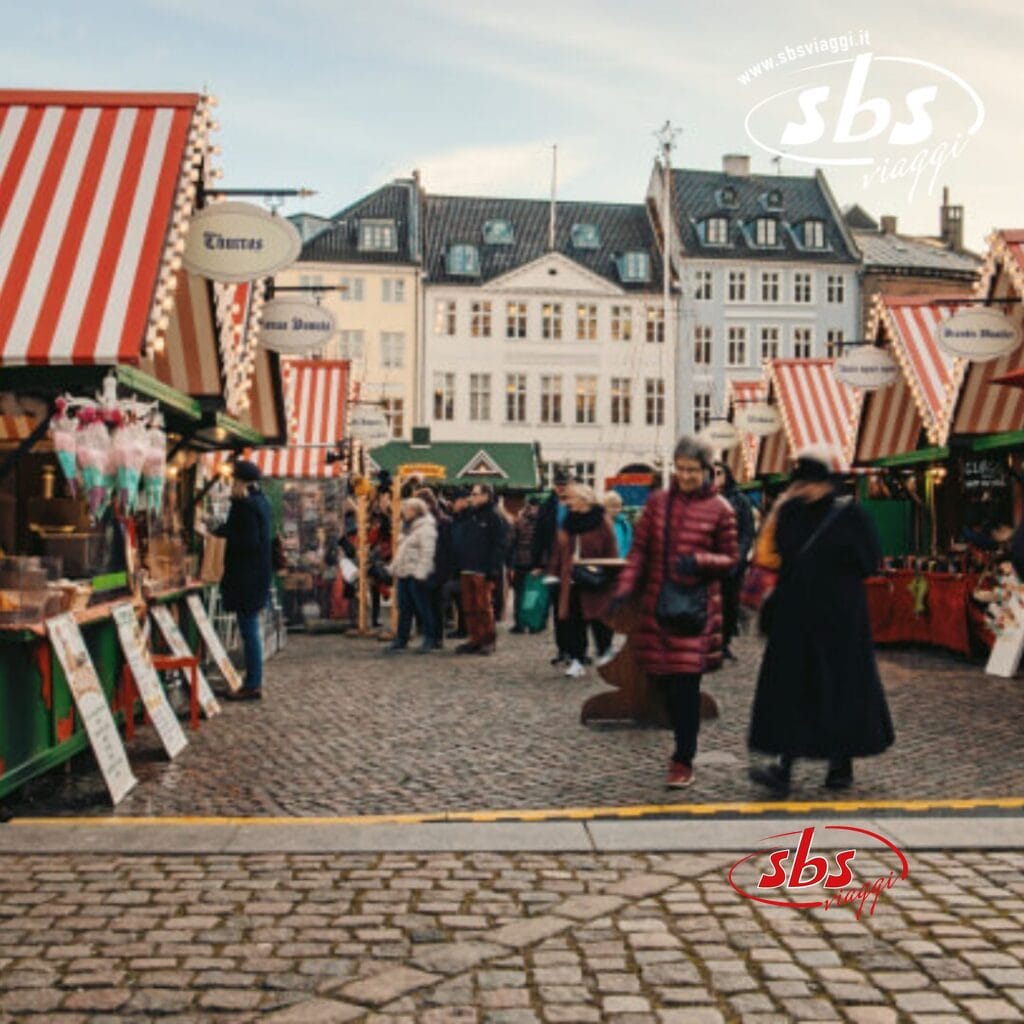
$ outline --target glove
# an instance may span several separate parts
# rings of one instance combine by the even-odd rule
[[[676,567],[679,575],[690,576],[697,574],[697,564],[693,554],[684,554],[677,559]]]

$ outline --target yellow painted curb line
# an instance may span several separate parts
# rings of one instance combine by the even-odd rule
[[[384,815],[291,817],[271,816],[61,817],[19,818],[10,821],[10,826],[160,826],[230,826],[253,825],[276,826],[414,824],[524,822],[562,820],[592,820],[602,818],[635,819],[676,815],[696,817],[727,813],[743,814],[835,812],[897,810],[913,812],[943,810],[977,810],[983,808],[1010,810],[1024,810],[1024,797],[930,800],[880,800],[816,802],[752,802],[648,805],[617,807],[586,807],[516,810],[491,810]]]

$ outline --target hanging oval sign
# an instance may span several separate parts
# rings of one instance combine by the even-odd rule
[[[781,417],[777,407],[763,402],[759,402],[743,406],[737,408],[735,417],[738,428],[745,433],[760,437],[766,437],[771,436],[778,432],[782,425]]]
[[[284,354],[304,354],[320,349],[336,331],[336,319],[330,310],[313,302],[300,299],[273,299],[263,306],[260,322],[259,342],[264,347]]]
[[[388,442],[392,437],[391,428],[386,415],[381,408],[369,405],[354,405],[351,410],[349,420],[349,435],[367,448],[377,447]]]
[[[699,438],[716,450],[730,449],[738,444],[740,440],[740,435],[733,423],[723,420],[716,420],[708,423],[699,434]]]
[[[290,221],[249,203],[230,201],[209,205],[192,216],[182,257],[184,265],[190,272],[216,281],[238,283],[270,275],[287,267],[298,258],[302,244],[300,235]]]
[[[869,345],[864,345],[852,349],[841,356],[834,364],[834,374],[841,383],[860,390],[874,390],[889,386],[896,382],[900,374],[900,367],[886,349]]]
[[[975,362],[991,361],[1016,349],[1021,344],[1021,332],[1019,327],[1004,314],[992,308],[974,308],[964,310],[941,322],[934,329],[935,338],[941,349],[949,354],[962,357]]]

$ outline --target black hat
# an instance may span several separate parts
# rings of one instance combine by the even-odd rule
[[[262,476],[261,471],[255,463],[247,460],[237,460],[234,464],[234,477],[239,480],[246,482],[252,482],[259,481]]]
[[[790,478],[803,481],[822,482],[832,478],[837,466],[842,464],[841,455],[828,446],[810,446],[797,453],[795,466]]]
[[[554,471],[553,478],[553,483],[556,485],[563,485],[571,482],[571,477],[568,471],[564,468],[558,468]]]

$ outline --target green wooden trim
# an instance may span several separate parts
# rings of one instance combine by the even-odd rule
[[[64,763],[77,754],[91,748],[88,735],[81,727],[65,741],[41,751],[35,756],[11,769],[0,777],[0,797],[10,794],[32,779]]]
[[[916,465],[924,463],[945,461],[950,455],[950,447],[933,447],[895,455],[872,461],[871,465],[879,467],[895,467]]]
[[[122,571],[93,577],[92,582],[93,591],[96,593],[102,593],[127,587],[127,573]]]
[[[974,440],[970,449],[975,452],[989,451],[1008,448],[1024,447],[1024,430],[983,436]]]
[[[171,387],[134,367],[119,365],[115,369],[118,382],[133,390],[157,401],[163,406],[176,412],[189,419],[199,422],[202,418],[202,409],[198,401]]]
[[[239,440],[243,441],[248,445],[255,446],[265,444],[265,438],[259,431],[221,412],[217,412],[215,421],[216,426],[221,428]]]

